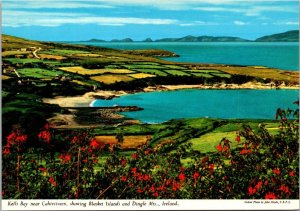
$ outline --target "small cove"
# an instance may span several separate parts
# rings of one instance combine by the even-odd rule
[[[251,90],[247,89],[231,90],[212,90],[190,89],[185,89],[185,90],[139,93],[126,95],[110,100],[98,100],[94,101],[92,106],[96,107],[117,106],[137,106],[142,108],[145,110],[132,112],[122,112],[126,117],[136,119],[146,123],[159,123],[167,121],[171,119],[188,118],[212,118],[235,119],[274,119],[277,108],[296,108],[296,105],[292,103],[298,100],[299,90]]]

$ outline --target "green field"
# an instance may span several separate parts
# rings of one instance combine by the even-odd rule
[[[149,64],[151,65],[145,65],[134,64],[130,65],[122,65],[125,67],[129,69],[165,69],[167,68],[161,65],[153,65]]]
[[[65,72],[55,70],[51,70],[39,68],[22,68],[24,69],[19,69],[17,70],[19,74],[23,77],[31,77],[45,79],[54,78],[52,77],[63,75],[68,75],[64,73]]]
[[[8,61],[12,63],[13,64],[21,63],[22,64],[31,63],[42,62],[41,60],[37,59],[29,59],[25,58],[27,59],[15,58],[5,58],[4,61]]]
[[[157,69],[132,69],[135,71],[139,72],[152,74],[160,76],[165,76],[169,75],[167,73]]]
[[[214,76],[208,73],[204,73],[196,72],[197,73],[193,73],[193,75],[199,77],[211,78]]]
[[[190,74],[186,72],[179,70],[164,70],[165,72],[171,75],[186,76],[190,76]]]

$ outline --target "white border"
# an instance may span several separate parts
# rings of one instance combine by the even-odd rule
[[[299,210],[299,200],[49,200],[46,199],[42,200],[2,200],[2,210]]]

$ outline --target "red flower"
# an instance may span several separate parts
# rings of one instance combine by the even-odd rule
[[[9,155],[11,153],[9,148],[5,147],[3,151],[4,156],[5,155]]]
[[[38,138],[48,143],[50,143],[51,135],[49,131],[42,131],[38,134]]]
[[[54,180],[52,176],[51,178],[50,176],[49,181],[54,187],[57,185],[55,180]]]
[[[26,142],[27,138],[27,135],[19,135],[21,136],[17,136],[15,141],[19,143],[23,143]]]
[[[273,169],[273,173],[277,175],[280,175],[280,169],[276,168],[277,169]]]
[[[96,139],[93,139],[90,144],[90,147],[94,149],[98,148],[100,144],[98,143]]]
[[[60,158],[62,163],[66,163],[70,162],[72,157],[71,156],[70,154],[64,154],[66,155],[62,154],[58,157]]]
[[[137,159],[138,157],[137,153],[133,153],[132,155],[132,159]]]
[[[71,141],[73,144],[77,143],[78,141],[78,139],[75,135]]]
[[[13,132],[7,136],[7,140],[8,142],[12,142],[16,137],[17,136],[15,132]]]
[[[258,191],[261,187],[262,187],[263,183],[262,181],[259,181],[255,187]]]
[[[158,191],[166,192],[166,188],[163,184],[162,186],[157,188]]]
[[[125,176],[121,176],[120,180],[126,182],[127,180],[127,179]]]
[[[179,180],[184,181],[185,179],[185,175],[186,174],[182,173],[178,176]]]
[[[93,163],[98,163],[98,159],[96,157],[94,160],[93,158]]]
[[[291,194],[291,193],[288,186],[285,186],[284,184],[280,186],[279,190],[285,192],[287,194]]]
[[[65,157],[65,161],[67,162],[71,161],[71,155],[70,154],[66,154]]]
[[[172,189],[174,191],[176,191],[180,189],[181,187],[181,186],[178,182],[174,181],[173,180]]]
[[[248,195],[252,195],[256,193],[257,189],[256,188],[252,188],[250,185],[248,188]]]
[[[209,157],[206,157],[202,159],[202,162],[203,164],[209,161]]]
[[[247,154],[251,154],[252,152],[252,150],[251,149],[243,148],[241,152],[239,153],[242,155]]]
[[[239,144],[240,141],[240,136],[238,134],[235,139]]]
[[[215,148],[220,152],[224,151],[223,150],[223,148],[221,144],[220,144]]]
[[[145,190],[139,189],[137,189],[137,193],[143,193],[144,191]]]
[[[150,150],[148,149],[146,150],[145,151],[145,155],[149,155],[150,154]]]
[[[135,167],[131,169],[132,172],[135,176],[137,172],[137,168]]]
[[[265,186],[268,185],[268,181],[267,179],[264,183]]]
[[[180,172],[184,172],[185,168],[183,167],[181,167],[179,168]]]
[[[277,198],[275,194],[273,192],[269,192],[265,195],[265,199],[276,199]]]
[[[155,192],[155,187],[152,185],[149,190],[151,192]]]
[[[150,178],[148,174],[145,174],[143,179],[146,181],[148,181]]]
[[[200,176],[201,175],[197,172],[195,172],[193,176],[194,180],[197,180]]]
[[[44,172],[48,171],[47,170],[47,169],[43,167],[42,167],[38,169],[41,171]]]
[[[214,170],[214,164],[209,164],[208,168],[209,170],[209,171],[213,172]]]
[[[126,165],[127,161],[124,159],[121,160],[121,165],[124,166]]]
[[[144,179],[143,175],[142,174],[138,174],[138,178],[136,178],[140,181]]]
[[[159,196],[158,192],[157,192],[153,193],[154,198],[155,197],[158,197]]]
[[[295,176],[295,172],[292,170],[293,171],[289,172],[289,176],[294,177]]]

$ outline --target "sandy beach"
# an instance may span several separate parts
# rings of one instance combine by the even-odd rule
[[[44,98],[43,101],[44,103],[55,104],[59,105],[61,107],[91,107],[94,101],[98,99],[105,99],[107,100],[125,95],[130,94],[130,93],[123,91],[110,91],[98,90],[100,91],[86,93],[80,96],[68,97],[60,96],[52,98]],[[151,86],[144,88],[144,92],[164,91],[168,91],[184,89],[276,89],[274,85],[269,84],[257,83],[249,82],[241,85],[235,84],[225,84],[203,85],[167,85]],[[283,89],[299,89],[299,85],[289,86],[282,84],[276,88]]]

